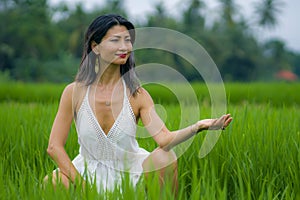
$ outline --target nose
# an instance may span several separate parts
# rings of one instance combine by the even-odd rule
[[[126,41],[121,41],[120,43],[119,50],[124,50],[122,51],[127,50],[127,46],[125,42]]]

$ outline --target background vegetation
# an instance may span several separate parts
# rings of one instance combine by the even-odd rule
[[[179,199],[216,199],[220,200],[231,199],[273,199],[279,199],[292,200],[300,198],[300,144],[300,119],[299,94],[300,84],[294,84],[272,84],[255,83],[247,85],[248,89],[244,84],[231,84],[226,86],[231,99],[236,99],[228,104],[228,110],[234,118],[233,123],[223,133],[211,152],[206,157],[199,159],[198,154],[206,134],[214,134],[203,132],[195,137],[191,145],[183,155],[178,158],[179,182]],[[30,99],[25,92],[19,93],[18,86],[13,86],[11,90],[17,93],[19,97],[5,100],[1,97],[0,108],[0,141],[1,147],[0,160],[0,199],[155,199],[173,199],[169,184],[160,196],[157,182],[151,182],[146,193],[145,188],[146,183],[140,182],[135,190],[125,178],[121,188],[111,192],[98,194],[94,184],[83,192],[79,187],[66,190],[61,186],[55,190],[49,185],[44,188],[42,186],[43,177],[57,167],[46,152],[47,145],[52,123],[58,106],[58,96],[52,99],[43,98],[45,89],[53,92],[54,96],[61,92],[62,86],[48,85],[35,86],[37,91],[36,96]],[[180,106],[172,103],[173,97],[167,95],[158,100],[167,111],[167,120],[166,124],[171,130],[179,127]],[[73,125],[65,148],[72,159],[78,154],[77,134]],[[201,98],[200,107],[190,106],[191,110],[200,109],[201,118],[210,117],[210,106],[205,96]],[[152,138],[138,138],[140,146],[150,151],[157,146]],[[204,83],[193,85],[195,90],[203,94],[207,93]],[[147,86],[150,93],[155,96],[159,88]],[[264,97],[255,91],[263,89],[269,91]],[[32,85],[23,86],[22,91],[32,90]],[[185,112],[186,116],[182,116],[182,120],[190,118],[190,114]],[[284,95],[277,95],[278,88],[282,91]],[[7,83],[6,88],[10,87]]]
[[[179,199],[300,199],[300,124],[300,84],[296,82],[274,82],[274,75],[278,70],[286,69],[300,75],[300,54],[287,49],[284,42],[275,38],[261,43],[252,29],[253,20],[247,19],[240,13],[234,0],[219,0],[221,7],[217,12],[219,16],[208,26],[204,0],[186,0],[186,6],[182,11],[182,18],[174,18],[167,12],[162,3],[158,3],[154,12],[148,15],[145,21],[136,23],[136,27],[159,26],[177,30],[188,35],[203,45],[216,63],[224,79],[228,104],[228,112],[233,115],[234,121],[222,134],[213,150],[206,157],[199,159],[198,154],[206,133],[202,133],[193,138],[193,143],[178,160],[179,180]],[[62,3],[56,7],[50,7],[48,0],[0,0],[0,146],[0,199],[172,199],[169,184],[160,196],[157,182],[151,182],[146,192],[143,180],[135,190],[125,179],[122,188],[111,193],[97,193],[95,186],[90,187],[84,192],[79,188],[71,187],[69,191],[62,188],[55,190],[50,186],[42,187],[43,177],[57,167],[47,154],[46,150],[50,131],[58,105],[59,98],[65,85],[73,80],[79,64],[82,48],[82,40],[85,29],[94,17],[109,12],[117,12],[127,17],[123,0],[107,0],[103,6],[87,11],[79,3],[74,10]],[[201,118],[210,117],[210,100],[206,85],[190,70],[190,66],[184,59],[166,52],[151,50],[138,50],[136,54],[137,64],[161,61],[166,65],[173,67],[191,81],[201,107],[191,105],[191,110],[200,109]],[[156,85],[146,85],[147,89],[156,103],[160,103],[165,108],[167,115],[166,125],[171,129],[177,129],[179,125],[180,108],[172,93]],[[252,14],[256,24],[266,28],[275,27],[282,4],[280,0],[264,0],[256,2],[256,12]],[[73,124],[65,147],[72,159],[78,152],[77,135]],[[151,138],[143,139],[139,138],[139,145],[150,151],[157,146]],[[192,116],[182,116],[183,120]]]
[[[114,12],[127,16],[127,12],[124,8],[124,0],[107,0],[103,5],[87,11],[82,4],[77,4],[74,9],[69,8],[66,4],[62,3],[54,7],[50,7],[48,0],[0,0],[0,18],[5,20],[0,20],[0,79],[9,78],[21,81],[50,82],[68,82],[72,81],[78,68],[82,50],[83,35],[87,27],[93,18],[104,13]],[[284,6],[281,0],[269,0],[257,1],[254,5],[255,12],[249,20],[239,11],[239,7],[234,0],[219,0],[220,8],[213,14],[217,16],[212,22],[210,13],[206,12],[206,0],[186,0],[186,7],[177,9],[182,13],[180,18],[176,18],[169,14],[162,2],[157,4],[154,12],[148,15],[145,20],[136,22],[136,27],[154,26],[168,28],[179,31],[193,38],[205,48],[216,63],[225,81],[240,81],[273,80],[276,72],[283,69],[291,70],[300,76],[300,54],[287,49],[284,41],[274,38],[267,41],[260,42],[257,34],[252,27],[257,26],[270,29],[276,25],[281,10]],[[201,80],[190,69],[189,64],[179,56],[155,50],[138,50],[136,56],[138,65],[158,61],[175,68],[189,80]]]

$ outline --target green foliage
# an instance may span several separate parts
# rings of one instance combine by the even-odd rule
[[[7,83],[12,81],[9,74],[9,71],[7,71],[1,72],[0,70],[0,83],[2,84],[3,83]]]
[[[300,87],[300,83],[272,83],[257,82],[253,83],[225,83],[226,95],[229,103],[237,104],[252,103],[257,104],[264,103],[268,103],[274,106],[290,106],[299,105],[300,99],[300,92],[299,94]],[[5,82],[0,84],[0,101],[36,102],[50,103],[59,101],[60,96],[66,84],[39,84],[15,82]],[[143,86],[152,96],[155,102],[165,104],[178,104],[178,100],[174,93],[167,88],[157,84],[149,84]],[[209,106],[210,102],[210,95],[206,85],[203,83],[192,83],[191,85],[199,102],[206,102]],[[185,101],[189,104],[189,93],[184,94],[187,91],[184,85],[176,84],[176,89],[181,92],[181,95],[185,97]]]
[[[257,104],[247,102],[236,104],[231,100],[227,110],[232,114],[234,121],[222,134],[216,145],[210,153],[201,159],[197,156],[206,134],[214,134],[210,132],[203,132],[193,138],[192,144],[178,160],[179,184],[178,199],[296,199],[300,197],[299,167],[300,159],[299,148],[300,131],[299,120],[299,105],[291,105],[288,98],[279,97],[283,101],[281,106],[274,107],[272,103],[264,102]],[[7,102],[0,102],[0,142],[2,149],[0,156],[0,199],[173,199],[169,183],[160,195],[158,184],[158,179],[154,176],[151,182],[140,181],[135,189],[131,185],[125,175],[121,188],[111,192],[102,192],[98,194],[95,185],[91,185],[83,192],[79,187],[66,190],[59,184],[55,191],[51,185],[42,186],[44,176],[57,167],[46,153],[47,144],[51,127],[58,106],[58,102]],[[230,85],[231,98],[234,92],[240,92],[240,96],[245,100],[249,97],[260,99],[259,92],[250,94],[243,91],[260,90],[266,85],[254,84],[247,89],[244,85]],[[165,108],[168,114],[168,121],[167,126],[171,129],[175,129],[179,126],[178,113],[180,109],[177,105],[166,103]],[[77,138],[74,125],[72,125],[66,147],[68,153],[72,159],[78,152]],[[150,151],[155,148],[155,142],[150,138],[138,140],[140,145]],[[279,90],[286,90],[290,87],[289,93],[296,93],[299,88],[285,84],[272,86]],[[201,105],[203,118],[210,117],[210,107],[204,101]],[[45,90],[45,86],[36,86],[41,91]],[[18,96],[27,95],[24,91]],[[184,119],[191,116],[183,116]]]
[[[260,2],[255,5],[255,9],[259,17],[258,18],[258,23],[263,26],[268,27],[273,27],[275,26],[277,22],[277,17],[276,19],[277,14],[281,11],[280,9],[284,3],[280,0],[265,0]]]
[[[75,75],[78,67],[82,52],[84,33],[89,24],[96,16],[107,13],[118,13],[126,17],[127,13],[124,7],[124,0],[107,0],[102,7],[96,7],[91,10],[86,10],[82,4],[77,4],[74,9],[69,8],[66,4],[62,3],[55,7],[49,7],[48,0],[2,0],[0,4],[0,17],[5,20],[0,20],[0,71],[9,71],[10,76],[15,80],[41,82],[69,82]],[[158,3],[153,12],[146,16],[146,20],[136,23],[136,27],[152,26],[157,27],[163,27],[179,31],[191,37],[205,48],[217,65],[224,79],[230,81],[274,80],[274,72],[283,69],[288,69],[300,75],[299,68],[300,56],[299,52],[293,52],[287,49],[284,42],[277,39],[263,43],[260,42],[248,22],[254,19],[246,19],[239,10],[239,5],[233,0],[219,0],[221,6],[214,12],[219,14],[215,21],[211,21],[210,16],[206,13],[205,0],[191,0],[177,4],[182,17],[176,18],[171,15],[162,3]],[[192,66],[179,56],[160,51],[153,51],[143,50],[135,54],[139,64],[154,62],[159,62],[174,68],[189,80],[201,80],[191,68]],[[256,10],[252,17],[258,19],[257,23],[263,26],[267,25],[276,26],[281,0],[265,0],[255,4]]]
[[[30,58],[18,59],[15,60],[16,66],[12,71],[13,77],[19,81],[37,83],[47,82],[58,83],[69,83],[73,81],[75,77],[77,71],[79,67],[80,59],[76,58],[69,54],[61,53],[57,59],[46,60],[42,63],[35,59]]]
[[[1,83],[0,86],[0,101],[8,101],[29,102],[42,102],[46,103],[53,102],[58,102],[61,94],[65,86],[66,85],[42,84],[35,83],[29,84],[25,84],[21,82],[17,83],[13,82],[9,82],[5,83]]]
[[[286,82],[276,83],[271,83],[256,82],[252,83],[229,83],[225,85],[227,96],[229,103],[237,104],[238,103],[259,103],[257,104],[263,103],[267,103],[273,106],[290,106],[299,105],[300,99],[300,95],[296,92],[300,90],[300,85],[297,83],[290,83]]]

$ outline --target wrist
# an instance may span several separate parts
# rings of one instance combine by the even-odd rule
[[[191,126],[191,130],[192,134],[196,134],[200,132],[205,129],[203,126],[203,124],[198,121],[198,122],[192,125]]]
[[[198,133],[204,130],[205,130],[209,129],[204,125],[206,124],[204,124],[200,121],[198,121],[198,122],[192,125],[191,126],[191,132],[194,134]]]
[[[197,124],[193,124],[190,126],[191,132],[191,134],[195,134],[198,133],[198,129],[196,125]]]

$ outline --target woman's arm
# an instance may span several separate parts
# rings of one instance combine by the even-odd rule
[[[71,124],[73,119],[72,100],[72,96],[74,84],[69,84],[64,90],[60,102],[58,110],[52,128],[50,136],[48,145],[47,152],[50,156],[57,164],[61,173],[68,177],[73,183],[76,178],[80,178],[81,176],[75,168],[66,152],[64,148],[69,132]]]
[[[182,129],[175,131],[169,133],[174,136],[170,138],[166,138],[170,141],[169,142],[163,149],[168,150],[172,148],[178,144],[188,139],[197,133],[204,130],[215,130],[224,129],[229,125],[232,120],[232,118],[229,113],[218,118],[214,119],[205,119],[198,121],[194,124],[183,129]],[[162,136],[163,138],[163,133]]]
[[[140,107],[139,114],[140,112],[140,117],[144,125],[149,132],[160,147],[165,150],[169,150],[178,144],[188,139],[197,133],[203,130],[216,130],[224,128],[228,126],[232,120],[232,117],[228,114],[224,115],[219,118],[215,119],[207,119],[201,120],[190,126],[179,130],[173,131],[169,131],[163,122],[158,115],[155,110],[153,101],[151,97],[145,89],[141,88],[139,94],[138,100]]]

